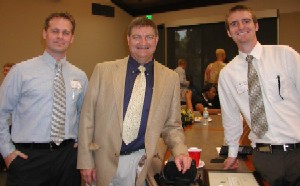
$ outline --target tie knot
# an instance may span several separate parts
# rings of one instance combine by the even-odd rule
[[[60,72],[62,68],[62,64],[60,63],[56,63],[56,67],[58,72]]]
[[[146,69],[145,67],[141,65],[141,66],[138,67],[139,71],[142,73],[144,73]]]
[[[252,62],[252,61],[254,57],[251,55],[247,55],[246,60],[248,63]]]

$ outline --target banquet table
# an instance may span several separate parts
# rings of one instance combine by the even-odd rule
[[[196,122],[191,125],[189,125],[184,129],[186,144],[189,147],[197,147],[201,149],[202,149],[201,155],[201,159],[205,164],[204,168],[211,169],[222,169],[223,167],[223,163],[210,163],[211,159],[218,159],[223,158],[219,156],[217,149],[218,147],[220,148],[223,144],[224,146],[224,129],[222,125],[222,120],[221,115],[212,115],[210,116],[211,120],[207,125],[204,125],[200,122]],[[249,166],[244,162],[242,161],[240,164],[238,171],[244,171],[249,170]],[[246,159],[243,160],[247,160],[247,157]]]
[[[188,147],[196,147],[201,149],[201,159],[204,163],[203,167],[198,168],[198,173],[203,181],[206,178],[204,174],[205,170],[223,170],[223,162],[219,160],[216,164],[211,162],[212,159],[223,160],[226,158],[219,156],[218,148],[225,144],[224,139],[224,129],[222,125],[222,119],[221,115],[210,115],[211,120],[207,125],[203,125],[201,121],[188,125],[184,128],[185,138],[185,142]],[[239,159],[239,166],[237,170],[233,170],[236,172],[250,172],[254,171],[252,160],[252,155],[249,155]],[[165,155],[167,160],[170,156],[170,151]],[[265,182],[264,185],[268,185]]]

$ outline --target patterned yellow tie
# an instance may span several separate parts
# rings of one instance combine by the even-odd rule
[[[247,55],[246,60],[248,63],[248,80],[249,100],[250,111],[251,121],[251,129],[254,134],[259,138],[263,138],[261,137],[268,131],[268,127],[265,110],[262,95],[261,89],[257,72],[254,67],[252,63],[253,57],[252,55]]]
[[[65,125],[66,105],[65,86],[62,71],[62,65],[59,61],[58,63],[57,61],[56,66],[57,71],[54,80],[54,88],[53,105],[52,112],[51,131],[50,136],[52,141],[57,145],[58,145],[64,140],[65,132]]]
[[[125,144],[127,144],[127,145],[137,138],[140,126],[144,101],[146,86],[145,67],[143,66],[139,66],[140,74],[136,77],[130,99],[126,113],[124,118],[123,125],[122,137]]]

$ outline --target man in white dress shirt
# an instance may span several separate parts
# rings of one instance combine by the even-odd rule
[[[218,86],[222,112],[222,118],[225,131],[225,138],[226,142],[229,146],[229,153],[224,165],[224,169],[234,169],[238,167],[237,155],[239,146],[239,139],[243,131],[243,125],[239,115],[242,114],[251,128],[251,121],[249,105],[254,103],[249,102],[247,73],[248,69],[247,55],[251,55],[254,57],[252,61],[253,65],[257,72],[261,89],[268,127],[267,131],[263,136],[258,136],[252,131],[248,134],[254,148],[253,155],[253,160],[255,168],[272,186],[279,186],[300,185],[300,126],[299,122],[300,110],[300,55],[295,50],[288,46],[268,45],[261,45],[257,40],[256,33],[259,27],[256,17],[250,8],[240,5],[238,5],[230,9],[225,21],[228,35],[234,40],[238,47],[239,53],[231,62],[224,67],[220,74]]]

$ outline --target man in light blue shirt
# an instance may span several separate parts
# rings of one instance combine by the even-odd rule
[[[66,60],[66,52],[74,38],[75,25],[75,21],[72,16],[66,13],[55,13],[50,15],[46,18],[43,33],[43,37],[45,41],[45,51],[42,55],[17,64],[11,70],[5,79],[0,89],[0,152],[5,159],[5,162],[8,168],[7,185],[28,185],[32,186],[47,185],[81,186],[80,171],[76,170],[77,148],[77,138],[79,117],[82,103],[88,82],[86,74]],[[56,63],[61,63],[65,87],[66,103],[66,112],[64,134],[64,141],[58,145],[52,142],[50,137],[53,102],[53,82],[56,72]],[[7,121],[11,112],[12,113],[13,127],[10,135]]]
[[[7,75],[10,70],[15,64],[16,63],[5,63],[3,67],[3,73],[4,77]],[[6,166],[4,160],[1,155],[0,153],[0,171],[4,171],[5,173],[6,169]],[[11,128],[11,124],[12,122],[11,117],[9,117],[8,122],[8,123]]]

